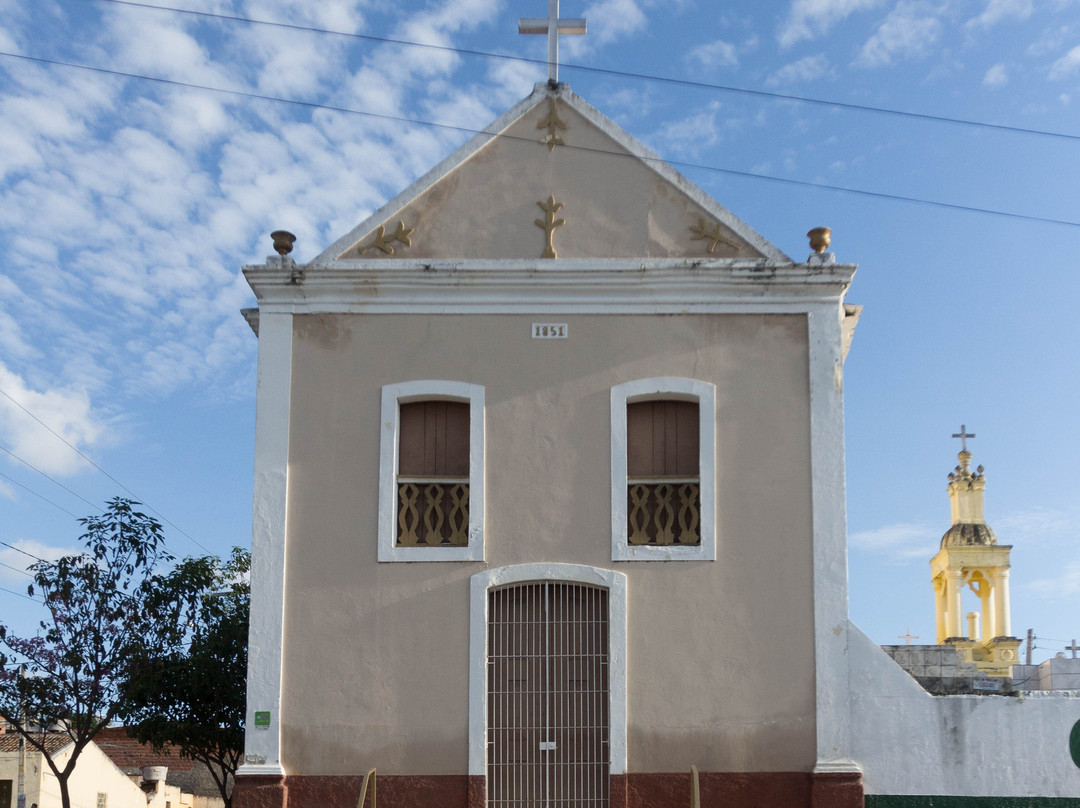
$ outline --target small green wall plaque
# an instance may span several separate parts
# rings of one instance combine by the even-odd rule
[[[254,717],[255,728],[258,729],[268,730],[271,722],[271,715],[270,711],[256,711]]]
[[[1070,752],[1073,762],[1080,768],[1080,721],[1077,721],[1074,725],[1070,734],[1069,745]]]

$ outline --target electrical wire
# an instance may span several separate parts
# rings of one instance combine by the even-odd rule
[[[39,562],[43,562],[46,560],[42,558],[2,540],[0,540],[0,545],[4,546],[23,554]]]
[[[209,549],[158,511],[123,484],[39,418],[0,387],[0,393],[76,453],[98,471],[129,494],[154,513],[163,521],[204,551],[211,554]],[[77,519],[79,517],[56,504],[6,475],[0,475],[31,492]]]
[[[1080,227],[1080,221],[1052,218],[927,199],[772,176],[764,174],[653,157],[645,157],[598,148],[575,145],[565,145],[561,148],[666,164],[677,167],[755,179],[892,201],[909,203],[1006,218],[1072,227]],[[527,138],[500,133],[494,134],[477,129],[318,103],[272,96],[245,91],[220,88],[58,60],[0,51],[0,57],[5,57],[70,68],[196,90],[323,110],[451,131],[470,135],[487,134],[493,139],[498,138],[528,142],[536,142]]]
[[[34,576],[30,572],[24,569],[21,569],[3,562],[0,562],[0,566],[4,567],[13,571],[27,576],[32,578]]]
[[[63,484],[45,472],[39,469],[24,459],[20,457],[5,447],[0,446],[0,450],[6,453],[14,459],[22,463],[40,475],[52,482],[59,487],[76,497],[80,499],[91,507],[96,508],[101,506],[89,500]]]
[[[0,544],[15,551],[23,554],[37,561],[42,561],[44,560],[30,553],[4,541],[0,540]],[[40,603],[37,599],[33,598],[26,594],[17,592],[0,586],[1,591],[29,600],[35,603]],[[0,565],[32,577],[31,573],[25,570],[21,570],[11,565],[1,562]]]
[[[999,124],[973,120],[809,97],[639,73],[560,62],[559,69],[653,82],[696,89],[747,95],[775,100],[803,103],[855,111],[1022,134],[1073,140],[1080,140],[1080,134],[1075,134]],[[101,2],[131,7],[276,28],[395,45],[428,49],[455,54],[546,66],[547,60],[507,54],[406,40],[230,15],[124,0],[82,0],[82,2]]]
[[[41,603],[35,599],[23,593],[20,593],[13,590],[8,589],[4,587],[0,587],[0,592],[4,592],[24,599],[29,600],[35,603]]]
[[[0,472],[1,477],[18,486],[72,517],[78,520],[78,516],[57,503],[4,473]]]

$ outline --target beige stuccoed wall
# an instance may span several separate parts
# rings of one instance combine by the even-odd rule
[[[306,315],[296,317],[290,447],[282,759],[290,774],[354,774],[376,765],[381,773],[460,774],[467,772],[469,577],[482,568],[539,561],[579,563],[617,569],[628,575],[628,759],[630,771],[684,771],[691,763],[706,771],[808,770],[814,764],[814,668],[808,390],[806,321],[802,315],[549,316],[481,315],[416,316]],[[715,383],[717,391],[717,562],[611,562],[609,388],[624,381],[656,376],[686,376]],[[472,382],[486,386],[486,563],[377,563],[376,554],[381,385],[425,378]],[[532,340],[530,325],[537,320],[568,322],[569,340]]]

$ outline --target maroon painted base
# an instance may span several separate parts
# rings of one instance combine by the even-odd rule
[[[864,793],[861,774],[856,772],[846,773],[820,773],[812,775],[811,808],[864,808]]]
[[[237,777],[233,793],[233,808],[356,808],[363,782],[363,776],[307,776],[298,775],[285,778]],[[376,775],[375,789],[379,808],[484,808],[486,800],[485,778],[460,775]],[[370,786],[365,804],[368,808],[373,804]]]
[[[698,776],[702,808],[721,806],[725,808],[757,808],[764,805],[770,808],[863,808],[863,792],[860,774],[816,774],[793,772],[755,772],[751,773],[701,772]],[[690,804],[690,773],[632,773],[612,778],[611,808],[687,808]]]
[[[284,808],[286,801],[285,778],[276,776],[243,776],[235,779],[232,795],[232,805],[237,808]]]
[[[762,772],[746,773],[702,772],[699,776],[701,808],[863,808],[863,786],[859,773],[817,774],[790,772]],[[234,808],[356,808],[363,776],[309,776],[267,777],[237,777],[233,798]],[[481,776],[449,775],[433,776],[411,775],[377,775],[377,796],[379,808],[484,808],[486,800],[485,778]],[[690,773],[630,773],[611,777],[610,808],[690,808]],[[366,806],[371,805],[370,792]]]

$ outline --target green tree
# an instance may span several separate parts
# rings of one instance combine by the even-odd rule
[[[188,559],[178,564],[169,587],[191,592],[198,598],[187,647],[160,653],[150,647],[132,668],[123,715],[130,735],[160,751],[175,747],[183,757],[203,763],[209,770],[227,807],[231,806],[232,783],[243,753],[249,604],[250,552],[236,547],[227,561],[209,557]]]
[[[176,648],[182,641],[195,606],[173,574],[160,574],[159,569],[174,560],[165,550],[161,524],[135,509],[138,503],[118,497],[108,503],[105,514],[78,520],[86,531],[80,538],[85,552],[51,561],[39,561],[30,567],[33,578],[27,594],[41,597],[48,614],[35,638],[17,637],[0,621],[0,715],[41,754],[60,785],[62,808],[71,808],[68,782],[83,750],[102,728],[124,714],[131,664],[149,648]],[[45,744],[48,732],[62,732],[70,741],[68,758],[56,760]]]

